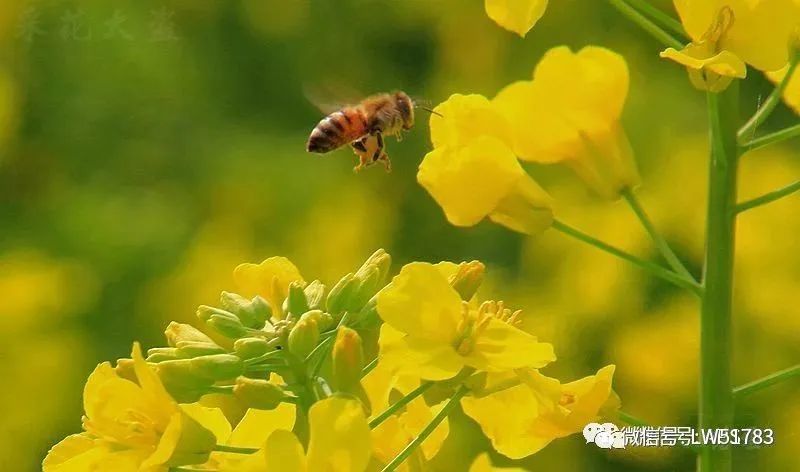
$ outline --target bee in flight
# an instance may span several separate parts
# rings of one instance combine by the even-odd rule
[[[396,92],[373,95],[353,106],[346,106],[328,115],[319,122],[309,136],[306,147],[308,152],[317,153],[326,153],[349,144],[359,159],[359,163],[353,170],[357,172],[380,161],[388,173],[391,169],[391,163],[385,151],[384,136],[395,136],[398,141],[402,140],[402,133],[414,127],[414,109],[416,105],[408,95],[400,90]]]

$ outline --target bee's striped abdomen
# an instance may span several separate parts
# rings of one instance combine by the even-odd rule
[[[325,153],[331,151],[351,142],[367,134],[366,120],[360,110],[356,108],[345,108],[345,109],[332,113],[320,121],[314,129],[309,137],[307,144],[307,151],[317,153]]]

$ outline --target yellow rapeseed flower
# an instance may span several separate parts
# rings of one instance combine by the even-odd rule
[[[229,468],[223,467],[219,471],[226,472],[306,472],[317,471],[340,472],[360,472],[366,469],[370,456],[370,430],[360,402],[354,399],[334,396],[315,403],[309,410],[310,439],[306,451],[296,436],[289,430],[279,429],[272,432],[261,450]]]
[[[138,384],[118,376],[109,363],[101,363],[88,378],[84,391],[84,408],[86,415],[83,421],[84,433],[69,436],[51,449],[43,463],[44,472],[82,472],[90,470],[140,471],[166,472],[169,467],[206,462],[218,439],[204,424],[217,423],[222,414],[205,408],[195,408],[189,412],[177,404],[168,394],[157,375],[145,362],[138,344],[134,344],[132,355],[134,368]]]
[[[284,257],[270,257],[259,264],[247,263],[238,265],[234,271],[234,278],[239,287],[241,294],[249,297],[259,295],[268,301],[272,309],[273,318],[280,320],[284,317],[282,305],[288,293],[289,283],[296,281],[305,282],[296,266],[288,259]]]
[[[488,16],[500,26],[523,37],[528,33],[543,15],[548,4],[548,0],[485,0],[485,9]]]
[[[372,442],[374,459],[382,464],[387,464],[403,450],[429,423],[443,406],[444,402],[429,407],[421,395],[413,400],[396,414],[388,418],[372,430]],[[419,378],[404,376],[399,376],[385,363],[379,362],[377,366],[364,377],[362,382],[370,401],[373,413],[379,414],[389,407],[391,399],[408,394],[419,386]],[[401,472],[412,470],[425,470],[425,464],[437,454],[449,433],[449,421],[445,418],[397,470]]]
[[[538,342],[535,337],[513,326],[518,315],[493,302],[486,302],[477,310],[463,302],[458,293],[448,282],[447,277],[439,267],[427,263],[416,262],[405,265],[391,283],[378,294],[377,311],[385,323],[380,329],[380,360],[395,369],[427,380],[440,380],[453,377],[466,366],[482,371],[497,372],[527,367],[540,368],[556,359],[551,344]]]
[[[788,62],[790,50],[790,38],[800,23],[800,4],[794,0],[674,0],[675,7],[692,42],[680,51],[670,47],[662,52],[661,56],[675,61],[687,67],[691,81],[696,88],[707,91],[718,92],[725,89],[733,79],[746,77],[746,64],[763,71],[773,71],[781,68]]]
[[[596,420],[606,405],[617,400],[611,388],[614,366],[610,365],[599,370],[596,375],[586,377],[563,385],[556,379],[546,377],[535,370],[517,371],[522,384],[481,397],[469,396],[460,399],[464,412],[478,423],[497,451],[510,458],[517,459],[536,453],[555,439],[579,432],[589,423]]]
[[[628,94],[629,76],[626,60],[617,53],[601,47],[587,46],[574,54],[566,45],[548,50],[535,69],[531,80],[512,83],[499,92],[491,103],[504,115],[512,130],[514,151],[520,159],[542,163],[563,163],[571,167],[580,178],[599,195],[609,198],[616,198],[622,190],[638,185],[639,176],[628,140],[620,124],[620,117]]]
[[[465,95],[455,94],[434,109],[442,116],[433,115],[431,119],[431,134],[434,150],[427,154],[420,165],[417,179],[442,208],[449,222],[457,226],[474,226],[486,217],[517,232],[532,234],[547,228],[552,222],[552,203],[550,197],[521,167],[511,148],[513,140],[510,127],[503,117],[486,98],[479,95]]]
[[[473,462],[470,467],[469,472],[495,472],[499,471],[514,472],[525,472],[525,469],[520,468],[516,468],[496,467],[492,464],[488,453],[483,453],[478,456]]]

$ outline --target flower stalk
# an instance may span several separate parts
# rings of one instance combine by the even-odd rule
[[[750,142],[754,141],[754,136],[759,126],[766,121],[777,106],[781,101],[782,95],[791,79],[795,70],[800,62],[800,53],[796,53],[791,58],[787,72],[768,97],[749,120],[738,130],[737,137],[740,143]],[[743,147],[750,148],[750,144],[746,145],[742,144]]]
[[[736,207],[736,212],[740,213],[760,206],[765,205],[790,195],[800,190],[800,181],[796,181],[781,188],[750,200],[740,203]]]
[[[754,150],[789,139],[800,136],[800,123],[783,129],[751,140],[741,145],[742,149],[742,153]]]
[[[415,389],[405,396],[390,406],[381,413],[372,419],[369,423],[369,428],[374,429],[402,408],[421,395],[433,385],[433,382],[428,381],[422,383]]]
[[[637,25],[666,46],[675,48],[679,50],[683,48],[683,44],[666,31],[624,0],[608,0],[610,4],[620,12],[624,16]]]
[[[738,83],[734,82],[724,92],[708,94],[708,109],[711,132],[711,153],[709,173],[709,191],[707,209],[706,248],[700,330],[701,334],[699,420],[699,428],[731,428],[733,421],[733,392],[731,384],[731,323],[736,211],[736,200],[738,157],[737,134],[738,116]],[[698,471],[703,472],[731,471],[731,451],[729,447],[710,447],[701,449],[698,458]]]
[[[792,378],[800,376],[800,365],[795,365],[795,366],[776,372],[764,377],[738,387],[733,390],[733,394],[736,399],[738,399],[777,384]]]

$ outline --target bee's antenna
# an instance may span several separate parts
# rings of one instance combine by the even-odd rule
[[[440,117],[444,117],[443,115],[430,108],[419,105],[415,105],[415,108],[418,108]]]

